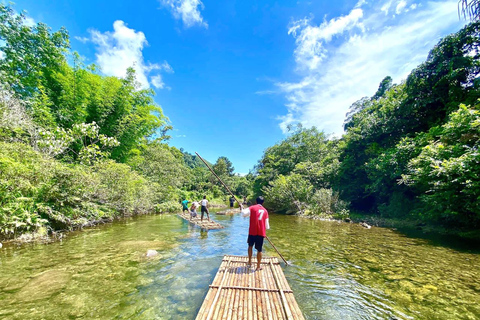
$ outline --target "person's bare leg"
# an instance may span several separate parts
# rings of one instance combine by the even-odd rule
[[[249,268],[252,264],[251,262],[253,251],[253,246],[249,246],[248,249],[248,259],[249,257],[248,263]]]
[[[262,252],[257,252],[257,269],[255,270],[261,270],[262,268],[260,267],[261,263],[262,256]]]

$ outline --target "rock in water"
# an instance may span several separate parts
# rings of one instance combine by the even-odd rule
[[[153,257],[158,255],[158,252],[155,250],[147,250],[146,257]]]
[[[360,225],[368,229],[372,228],[371,227],[371,226],[364,222],[360,223]]]
[[[70,279],[70,274],[63,270],[48,270],[37,275],[28,281],[28,283],[20,290],[16,293],[16,297],[19,302],[28,302],[38,300],[46,299],[54,294],[59,292],[66,286]]]

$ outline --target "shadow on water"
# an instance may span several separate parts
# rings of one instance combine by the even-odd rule
[[[443,247],[451,249],[462,252],[464,252],[480,254],[480,240],[472,239],[463,237],[459,235],[447,234],[443,234],[439,232],[427,232],[413,228],[396,228],[396,231],[405,235],[410,238],[416,238],[426,240],[430,245]]]

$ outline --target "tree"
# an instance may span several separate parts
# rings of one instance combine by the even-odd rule
[[[432,128],[428,135],[428,144],[423,147],[418,155],[410,160],[408,164],[408,171],[403,176],[402,182],[416,188],[424,205],[417,210],[418,214],[432,218],[438,218],[444,221],[459,223],[472,227],[480,227],[480,208],[478,204],[480,197],[480,155],[478,151],[480,147],[480,101],[472,108],[461,104],[459,109],[451,114],[448,121],[442,126]]]
[[[351,105],[345,116],[346,117],[344,121],[343,126],[344,130],[346,131],[351,127],[355,125],[354,120],[353,122],[354,117],[357,113],[370,106],[372,98],[364,97],[359,100],[358,100]]]
[[[377,91],[373,97],[371,98],[377,100],[382,97],[383,97],[386,92],[387,91],[391,88],[393,84],[392,81],[393,81],[391,77],[390,76],[386,76],[381,82]]]
[[[54,72],[58,70],[65,61],[64,55],[69,47],[69,38],[68,33],[65,28],[61,28],[59,31],[53,32],[46,24],[40,23],[32,27],[25,25],[25,13],[16,14],[10,6],[4,4],[0,4],[0,39],[4,42],[0,47],[0,49],[3,53],[3,57],[0,61],[0,70],[2,74],[3,81],[9,84],[16,94],[22,97],[32,97],[52,74]]]
[[[233,176],[234,168],[232,163],[227,157],[223,156],[220,156],[215,163],[212,168],[218,176]]]
[[[463,15],[466,20],[467,16],[469,18],[473,21],[477,21],[480,20],[480,0],[459,0],[459,10],[462,15]]]

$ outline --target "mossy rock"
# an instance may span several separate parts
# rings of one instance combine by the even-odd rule
[[[37,275],[28,281],[28,283],[21,289],[17,292],[15,296],[18,301],[27,302],[45,299],[62,290],[66,285],[69,281],[71,277],[70,273],[63,270],[48,270]]]

